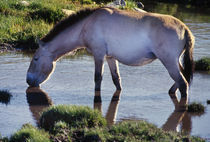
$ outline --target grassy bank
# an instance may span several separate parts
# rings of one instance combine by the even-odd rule
[[[93,8],[102,6],[106,3],[111,1],[97,0],[27,0],[26,3],[21,0],[1,0],[0,3],[0,51],[3,46],[8,47],[13,47],[23,49],[35,49],[39,46],[36,42],[36,37],[40,38],[47,34],[54,25],[60,21],[68,16],[67,12],[68,10],[75,11],[86,8]],[[127,5],[124,9],[130,9],[136,6],[135,2],[131,0],[132,1],[127,1]]]
[[[68,0],[27,0],[28,4],[24,4],[19,0],[1,0],[0,3],[0,44],[6,43],[11,44],[15,47],[19,48],[30,49],[37,48],[37,45],[35,41],[36,37],[41,37],[47,33],[48,33],[55,23],[68,16],[61,9],[78,10],[85,7],[95,7],[99,4],[93,4],[93,0],[72,0],[74,1]]]
[[[205,112],[205,108],[204,105],[203,105],[200,103],[194,102],[192,103],[187,106],[188,108],[188,112],[196,113],[200,113],[201,114]]]
[[[46,142],[50,141],[55,142],[59,141],[66,142],[70,141],[75,142],[82,141],[101,142],[113,142],[111,141],[120,142],[129,141],[133,142],[142,141],[146,142],[155,141],[161,141],[182,142],[186,141],[197,142],[203,142],[204,140],[198,137],[194,137],[185,135],[181,133],[171,132],[166,132],[152,124],[148,123],[145,121],[132,121],[122,122],[112,126],[107,126],[105,120],[99,111],[90,109],[91,108],[80,106],[74,106],[60,105],[51,107],[43,113],[40,120],[41,128],[37,128],[29,124],[25,125],[8,139],[9,138],[0,139],[0,141],[8,142],[21,142],[25,141],[42,142]]]
[[[204,57],[196,61],[195,62],[195,71],[204,71],[210,73],[210,58],[208,57]]]
[[[36,49],[38,46],[35,39],[38,37],[41,37],[47,34],[53,26],[53,25],[67,16],[63,10],[70,10],[77,11],[84,8],[88,7],[90,8],[102,6],[112,0],[26,0],[27,4],[23,3],[22,0],[1,0],[0,3],[0,51],[2,46],[9,47],[13,47],[25,49]],[[141,0],[145,5],[145,10],[152,11],[151,6],[148,8],[151,3],[154,8],[158,10],[152,12],[166,13],[172,15],[176,15],[177,11],[180,11],[179,6],[175,4],[174,6],[170,5],[170,8],[163,3],[156,3],[160,0],[153,1],[149,0]],[[131,9],[136,6],[135,0],[126,0],[127,6],[123,9]],[[169,0],[168,0],[163,1],[165,2],[173,2]],[[175,0],[174,2],[179,2],[179,0]],[[183,15],[187,17],[190,15]],[[177,18],[182,18],[181,16]],[[204,2],[205,0],[201,1]]]

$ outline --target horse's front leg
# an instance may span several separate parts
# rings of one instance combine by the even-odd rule
[[[100,91],[101,89],[101,84],[102,78],[104,67],[104,59],[99,59],[95,58],[95,75],[94,79],[95,83],[95,91]]]
[[[117,60],[111,57],[106,57],[108,63],[111,73],[113,82],[115,85],[117,90],[121,90],[122,86],[121,88],[121,82],[120,75],[119,71],[118,62]]]

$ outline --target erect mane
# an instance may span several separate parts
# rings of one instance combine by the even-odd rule
[[[97,10],[97,8],[95,9],[87,9],[81,10],[76,13],[71,15],[65,19],[61,21],[57,24],[54,27],[48,34],[41,39],[44,42],[48,42],[50,41],[55,37],[61,32],[68,28],[69,27],[73,25],[82,20]]]

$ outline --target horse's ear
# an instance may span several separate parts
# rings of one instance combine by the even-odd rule
[[[45,44],[46,43],[42,41],[38,38],[36,38],[36,40],[39,45],[39,47],[43,47]]]

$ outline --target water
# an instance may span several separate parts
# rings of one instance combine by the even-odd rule
[[[166,70],[158,60],[150,64],[140,67],[131,67],[120,64],[120,70],[123,89],[120,93],[120,101],[111,101],[112,97],[115,92],[115,88],[113,84],[107,63],[105,63],[105,70],[103,78],[101,96],[102,103],[94,103],[94,83],[93,79],[94,73],[94,67],[93,58],[87,55],[77,56],[74,58],[66,58],[57,62],[55,71],[49,80],[41,86],[41,90],[35,90],[35,92],[39,92],[43,95],[35,94],[33,90],[27,90],[28,86],[25,81],[26,74],[31,58],[22,54],[0,54],[0,89],[7,89],[12,93],[13,97],[8,105],[0,103],[0,132],[2,136],[9,136],[19,129],[26,123],[30,123],[34,125],[38,125],[39,112],[51,105],[64,104],[86,105],[91,107],[100,109],[111,125],[114,121],[131,120],[146,120],[154,124],[167,130],[174,130],[179,131],[184,130],[193,135],[197,135],[210,140],[210,127],[209,123],[210,113],[210,105],[206,105],[206,101],[210,99],[209,91],[210,75],[207,74],[195,73],[193,83],[190,89],[189,96],[189,101],[201,102],[206,108],[205,114],[199,116],[187,113],[174,111],[174,106],[167,93],[173,83]],[[166,5],[162,4],[156,5],[148,5],[148,10],[171,14],[179,18],[189,26],[196,38],[194,54],[196,60],[204,56],[210,56],[210,17],[202,13],[193,12],[188,9],[182,9],[182,14],[179,6],[170,4]],[[41,103],[36,100],[42,100]]]

